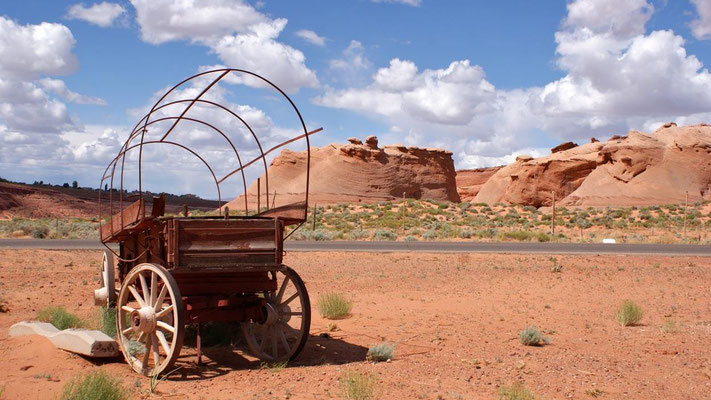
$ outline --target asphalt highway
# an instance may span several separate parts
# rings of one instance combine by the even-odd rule
[[[711,246],[704,245],[660,244],[612,244],[590,243],[548,243],[526,242],[500,242],[496,243],[476,242],[404,242],[384,241],[380,242],[364,241],[285,241],[285,251],[314,252],[324,251],[371,252],[480,253],[550,254],[615,254],[681,256],[696,256],[711,257]],[[102,244],[96,240],[8,239],[0,239],[0,249],[60,249],[65,250],[88,249],[92,250],[103,248]]]

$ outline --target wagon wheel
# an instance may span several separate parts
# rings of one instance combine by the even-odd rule
[[[276,272],[278,283],[278,290],[274,292],[268,292],[264,294],[266,302],[266,319],[263,323],[253,322],[246,322],[241,324],[242,330],[248,345],[253,355],[266,362],[277,362],[293,360],[300,352],[304,346],[309,334],[311,314],[309,297],[303,281],[293,269],[288,267],[283,271]]]
[[[117,306],[117,328],[120,346],[126,360],[135,371],[147,376],[160,375],[173,365],[179,354],[183,343],[184,329],[184,311],[178,286],[171,274],[164,268],[156,264],[145,263],[137,266],[130,271],[124,280],[120,290]]]
[[[113,306],[116,301],[116,293],[114,267],[115,269],[113,254],[108,250],[104,250],[103,254],[98,283],[99,283],[100,288],[94,291],[95,305],[101,305],[109,307]]]

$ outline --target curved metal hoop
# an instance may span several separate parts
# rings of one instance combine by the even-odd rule
[[[289,96],[275,84],[262,76],[248,70],[229,68],[224,68],[201,72],[185,79],[169,89],[157,100],[148,113],[138,121],[115,157],[110,161],[101,177],[99,195],[99,219],[102,220],[102,198],[101,189],[105,183],[110,184],[109,201],[109,214],[114,215],[114,185],[119,184],[118,196],[119,210],[123,209],[124,191],[124,176],[126,157],[129,151],[138,149],[138,195],[143,197],[143,145],[164,143],[184,149],[200,160],[208,169],[216,186],[220,215],[223,206],[221,183],[236,173],[241,173],[244,193],[245,216],[249,213],[247,181],[244,170],[261,159],[265,177],[266,193],[269,193],[269,182],[266,156],[275,149],[299,139],[305,139],[307,156],[304,204],[307,208],[310,177],[310,144],[309,135],[320,130],[309,132],[299,110]],[[274,147],[265,152],[255,130],[237,113],[224,105],[201,98],[214,86],[231,73],[244,75],[261,83],[264,87],[276,90],[288,103],[297,115],[303,134]],[[166,140],[182,121],[187,121],[205,126],[225,139],[235,155],[238,167],[219,179],[215,173],[215,169],[199,154],[185,145],[172,141]],[[223,111],[235,118],[249,131],[257,146],[260,154],[253,159],[244,163],[235,145],[226,133],[207,121],[188,116],[188,112],[196,104],[206,106]],[[201,92],[194,97],[164,102],[177,89],[198,78],[202,78],[217,73],[216,78],[210,80]],[[147,140],[145,136],[149,127],[163,121],[174,121],[159,140]],[[182,104],[187,104],[178,116],[163,116],[156,113],[168,107]],[[120,169],[120,179],[116,183],[115,174]],[[266,208],[271,208],[267,194]]]

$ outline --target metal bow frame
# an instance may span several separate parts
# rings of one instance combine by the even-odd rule
[[[109,196],[109,216],[114,214],[114,195],[115,173],[120,163],[119,206],[118,210],[123,210],[124,194],[124,173],[126,156],[129,151],[138,149],[138,186],[139,196],[143,198],[142,175],[143,145],[165,144],[180,148],[190,153],[197,158],[207,167],[216,186],[220,216],[223,204],[221,186],[224,181],[235,174],[240,173],[244,194],[244,213],[248,216],[249,208],[247,181],[244,170],[251,165],[261,160],[264,170],[266,199],[265,204],[268,211],[269,207],[269,180],[266,156],[274,150],[300,139],[305,139],[307,155],[306,172],[306,182],[304,200],[304,214],[308,208],[308,196],[310,169],[310,147],[309,136],[321,130],[308,131],[300,112],[289,96],[275,84],[256,73],[240,69],[225,68],[202,72],[185,79],[171,88],[156,102],[148,113],[136,124],[115,158],[108,164],[102,176],[99,188],[99,217],[102,221],[102,200],[101,189],[108,180],[110,185]],[[304,133],[264,151],[258,136],[246,120],[232,110],[220,104],[202,98],[209,90],[229,74],[239,74],[254,78],[277,91],[286,99],[297,115]],[[205,126],[225,139],[234,153],[239,167],[219,178],[210,164],[199,154],[187,146],[167,139],[181,121],[190,121]],[[236,118],[250,133],[258,147],[259,155],[244,164],[236,147],[227,134],[207,121],[187,116],[188,112],[196,104],[221,110]],[[196,97],[172,101],[161,104],[172,92],[195,79],[211,75],[217,75]],[[173,121],[172,125],[165,132],[159,140],[146,140],[145,136],[150,126],[163,121]],[[180,104],[187,104],[179,116],[159,117],[153,115],[155,113],[167,107]]]

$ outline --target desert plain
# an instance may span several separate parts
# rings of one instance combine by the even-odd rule
[[[5,309],[0,315],[0,390],[5,399],[57,399],[64,385],[76,377],[100,369],[120,378],[133,399],[344,399],[342,376],[352,370],[375,378],[375,397],[386,399],[497,399],[500,387],[520,382],[540,399],[711,399],[711,260],[698,257],[599,255],[563,255],[404,253],[288,253],[284,261],[302,274],[312,299],[311,335],[301,356],[284,367],[265,366],[244,352],[241,345],[208,347],[204,351],[203,366],[196,365],[196,353],[193,347],[185,347],[175,367],[181,368],[159,384],[153,395],[149,392],[150,380],[134,373],[122,358],[95,361],[55,349],[47,339],[37,336],[9,338],[8,329],[15,322],[36,318],[37,310],[59,304],[91,324],[99,315],[92,299],[101,251],[1,250],[0,255],[0,295]],[[354,304],[349,317],[330,321],[321,317],[315,307],[320,295],[335,292],[343,294]],[[643,308],[643,318],[636,326],[622,327],[614,317],[617,308],[628,298]],[[395,354],[391,361],[376,363],[365,361],[368,348],[383,341],[395,344]],[[530,324],[538,327],[551,343],[541,346],[525,346],[519,342],[519,333]]]

